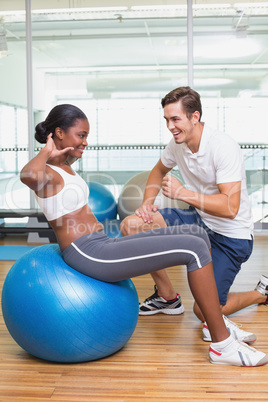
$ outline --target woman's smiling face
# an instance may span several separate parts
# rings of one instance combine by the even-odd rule
[[[72,157],[79,158],[81,158],[84,150],[87,146],[88,144],[87,139],[89,132],[89,123],[87,119],[77,119],[75,125],[69,128],[67,132],[63,132],[63,136],[62,140],[61,145],[62,148],[71,147],[75,148],[67,153]]]

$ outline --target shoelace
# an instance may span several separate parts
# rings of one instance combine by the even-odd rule
[[[239,329],[242,328],[242,324],[237,324],[228,319],[226,316],[223,316],[225,321],[227,321],[230,327],[235,327]]]
[[[157,297],[159,297],[158,294],[158,290],[155,284],[154,287],[155,293],[144,300],[144,304],[145,303]]]
[[[144,303],[146,303],[150,301],[155,298],[158,298],[159,297],[156,291],[155,293],[146,299],[145,299]]]
[[[239,345],[236,347],[237,351],[239,351],[243,353],[243,352],[246,353],[245,349],[248,349],[249,353],[252,352],[252,353],[256,353],[258,351],[254,348],[249,346],[243,342],[238,341],[235,343]]]

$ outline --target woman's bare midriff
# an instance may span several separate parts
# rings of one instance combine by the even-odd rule
[[[49,222],[57,238],[58,243],[60,247],[61,251],[68,247],[71,243],[79,238],[84,235],[99,231],[104,229],[103,225],[98,221],[92,212],[88,205],[86,205],[80,209],[69,214],[63,216],[55,220]]]

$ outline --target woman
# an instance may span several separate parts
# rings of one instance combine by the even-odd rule
[[[227,330],[221,314],[211,261],[209,240],[205,230],[196,226],[182,226],[162,228],[118,239],[111,239],[104,233],[102,224],[98,222],[88,205],[88,187],[81,177],[72,170],[71,165],[74,160],[81,158],[88,143],[89,125],[87,118],[81,110],[72,105],[65,104],[54,107],[45,120],[37,125],[35,136],[36,140],[47,145],[21,170],[21,181],[34,191],[39,204],[55,233],[65,262],[73,268],[98,280],[114,282],[172,266],[187,265],[189,287],[205,318],[212,338],[209,354],[211,363],[250,366],[265,365],[268,361],[268,356],[233,339]]]

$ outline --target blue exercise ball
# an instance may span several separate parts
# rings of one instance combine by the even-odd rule
[[[5,323],[12,337],[23,349],[32,355],[45,360],[64,363],[72,363],[90,361],[106,357],[120,350],[132,336],[137,323],[139,306],[137,293],[135,287],[130,279],[114,283],[107,283],[96,280],[82,274],[68,266],[63,259],[58,245],[42,245],[34,248],[19,259],[10,270],[5,280],[2,293],[2,310]]]
[[[115,199],[111,191],[104,185],[100,183],[96,182],[89,182],[87,184],[89,188],[89,193],[88,204],[96,217],[100,222],[110,219],[116,219],[117,213],[117,204]]]

